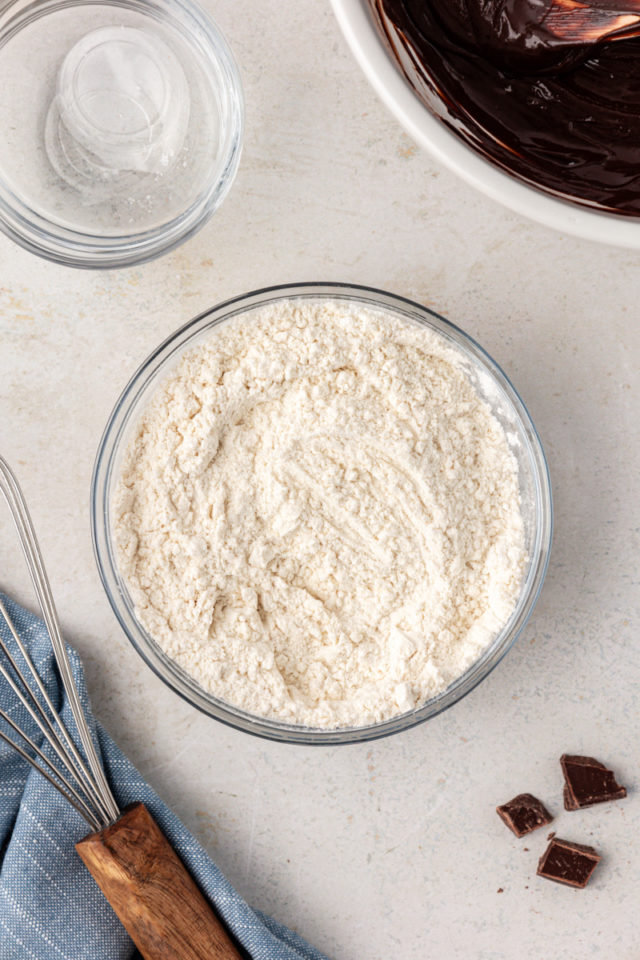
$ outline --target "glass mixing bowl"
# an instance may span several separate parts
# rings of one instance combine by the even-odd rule
[[[92,533],[98,568],[111,605],[127,636],[143,659],[167,685],[200,710],[240,730],[278,741],[311,744],[334,744],[365,741],[392,734],[425,721],[453,705],[480,683],[502,659],[526,624],[538,596],[546,572],[552,533],[552,505],[549,475],[541,443],[526,408],[505,374],[484,350],[460,329],[425,307],[401,297],[370,288],[332,283],[308,283],[267,288],[229,300],[200,315],[172,334],[144,362],[123,391],[108,422],[99,447],[92,480],[91,503]],[[310,300],[331,299],[398,314],[418,322],[440,334],[458,348],[470,379],[504,428],[517,462],[528,563],[517,604],[507,623],[476,662],[447,688],[418,708],[376,724],[354,728],[322,729],[298,726],[252,715],[205,692],[166,655],[138,621],[132,601],[117,567],[112,532],[111,504],[123,453],[153,392],[187,350],[210,335],[214,327],[240,314],[283,299],[293,298]]]
[[[225,40],[207,15],[192,0],[11,0],[0,8],[0,229],[23,247],[54,262],[85,268],[109,268],[139,264],[172,249],[197,231],[219,206],[233,182],[240,156],[243,126],[243,99],[238,71]]]

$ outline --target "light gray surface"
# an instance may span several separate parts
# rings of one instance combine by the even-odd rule
[[[568,239],[520,219],[475,193],[414,148],[373,95],[347,50],[328,6],[320,0],[292,3],[207,0],[240,61],[247,101],[247,139],[237,183],[219,213],[204,231],[171,256],[141,268],[106,274],[80,273],[43,263],[0,238],[0,449],[16,469],[32,508],[65,631],[84,658],[96,713],[156,788],[190,826],[249,901],[285,921],[338,960],[423,960],[431,957],[535,960],[637,954],[636,894],[640,880],[638,781],[638,429],[640,256]],[[532,620],[518,644],[489,679],[455,709],[415,730],[371,745],[330,749],[291,748],[254,740],[198,715],[154,678],[123,637],[103,594],[92,557],[88,515],[89,480],[99,436],[121,387],[149,351],[174,328],[218,300],[271,283],[320,279],[377,285],[424,302],[468,330],[503,365],[528,405],[549,457],[556,504],[555,542],[547,581]],[[535,864],[546,843],[546,831],[518,842],[497,818],[493,807],[525,789],[538,794],[558,817],[553,826],[562,837],[594,844],[605,857],[587,891],[573,891],[535,878]],[[630,791],[628,800],[575,813],[562,813],[558,757],[562,751],[591,753],[612,765]],[[0,529],[0,587],[32,600],[3,511]]]

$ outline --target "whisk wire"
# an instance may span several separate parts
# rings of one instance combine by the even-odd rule
[[[14,678],[10,674],[0,662],[0,673],[4,678],[59,757],[76,780],[78,784],[99,812],[100,819],[108,823],[110,819],[109,811],[103,803],[86,767],[77,755],[69,733],[55,708],[27,651],[19,636],[4,604],[0,598],[0,613],[5,621],[23,657],[33,679],[44,700],[47,707],[62,736],[58,734],[42,705],[33,692],[18,665],[4,641],[0,637],[0,648],[14,671]],[[16,684],[16,677],[20,682],[24,690],[24,695]]]
[[[14,741],[0,729],[0,738],[5,742],[20,755],[50,783],[54,786],[63,797],[78,811],[94,830],[99,830],[101,826],[97,825],[93,818],[88,816],[82,808],[52,776],[44,769],[18,744]]]
[[[11,728],[34,752],[49,769],[61,782],[62,786],[40,765],[36,763],[34,759],[3,731],[0,729],[0,738],[19,753],[61,793],[77,810],[94,830],[101,830],[101,823],[85,801],[65,776],[44,754],[29,736],[22,730],[18,726],[4,710],[0,710],[0,718],[6,722]]]
[[[65,644],[61,634],[55,606],[48,579],[29,513],[18,488],[17,492],[20,509],[21,527],[27,538],[21,541],[31,576],[54,650],[56,661],[94,782],[98,785],[100,802],[106,813],[108,822],[119,815],[119,811],[106,780],[91,737],[73,678]],[[76,761],[80,766],[84,774],[90,778],[83,761],[66,729],[61,724],[64,735]]]
[[[23,673],[5,642],[0,638],[0,649],[13,670],[13,676],[0,661],[0,673],[14,693],[23,707],[34,721],[58,758],[75,779],[79,788],[85,795],[86,800],[92,808],[92,814],[97,821],[104,820],[105,815],[101,808],[100,799],[92,783],[82,776],[65,745],[62,741],[40,702],[31,689]],[[24,649],[4,604],[0,597],[0,612],[20,649]],[[0,710],[0,716],[26,740],[29,738],[16,726],[6,712]],[[28,654],[25,658],[33,678],[40,679]],[[51,712],[54,722],[63,727],[62,721],[55,709],[50,705]],[[56,773],[64,780],[64,776],[54,767]]]
[[[46,626],[51,640],[55,658],[87,760],[86,765],[74,742],[52,704],[45,688],[10,620],[3,611],[5,618],[47,707],[50,711],[66,744],[63,754],[69,759],[69,753],[74,761],[68,765],[69,772],[77,782],[78,787],[95,803],[100,812],[100,823],[106,825],[119,817],[120,812],[108,784],[94,745],[84,714],[72,673],[65,645],[60,630],[54,601],[32,522],[23,496],[14,474],[4,458],[0,456],[0,489],[7,502],[15,525]],[[10,743],[33,764],[37,766],[27,753],[9,738]],[[41,771],[52,782],[50,776]]]
[[[74,768],[68,764],[68,756],[65,752],[51,725],[46,717],[33,709],[22,694],[6,670],[0,664],[0,674],[16,695],[24,708],[29,714],[36,724],[54,752],[72,774],[75,773]],[[0,709],[0,717],[16,732],[26,741],[31,741],[28,736],[12,719],[6,711]],[[65,778],[49,760],[45,762],[64,780]],[[84,788],[84,784],[76,778],[78,785]],[[88,793],[87,800],[92,796]],[[94,810],[93,815],[97,816]]]

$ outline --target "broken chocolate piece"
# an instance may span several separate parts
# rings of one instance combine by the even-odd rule
[[[551,822],[553,818],[539,800],[531,794],[525,793],[517,796],[507,803],[496,808],[497,813],[505,823],[514,833],[517,837],[521,837]]]
[[[563,755],[560,760],[565,780],[565,787],[563,791],[565,810],[576,810],[594,804],[626,797],[627,793],[626,789],[617,783],[613,771],[607,768],[594,758],[570,755]]]
[[[570,811],[574,811],[580,808],[578,804],[574,799],[566,783],[563,789],[563,794],[564,806],[566,810]]]
[[[554,837],[539,862],[537,871],[538,875],[553,881],[577,888],[585,888],[595,868],[602,858],[592,847],[567,841]]]

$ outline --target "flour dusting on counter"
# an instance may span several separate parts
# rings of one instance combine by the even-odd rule
[[[460,351],[440,335],[397,315],[335,301],[286,299],[226,321],[184,356],[154,395],[127,450],[115,500],[115,536],[118,564],[143,626],[173,660],[209,693],[255,715],[316,727],[361,726],[407,712],[443,690],[481,655],[512,613],[520,592],[526,561],[516,462],[503,429],[465,372]]]

